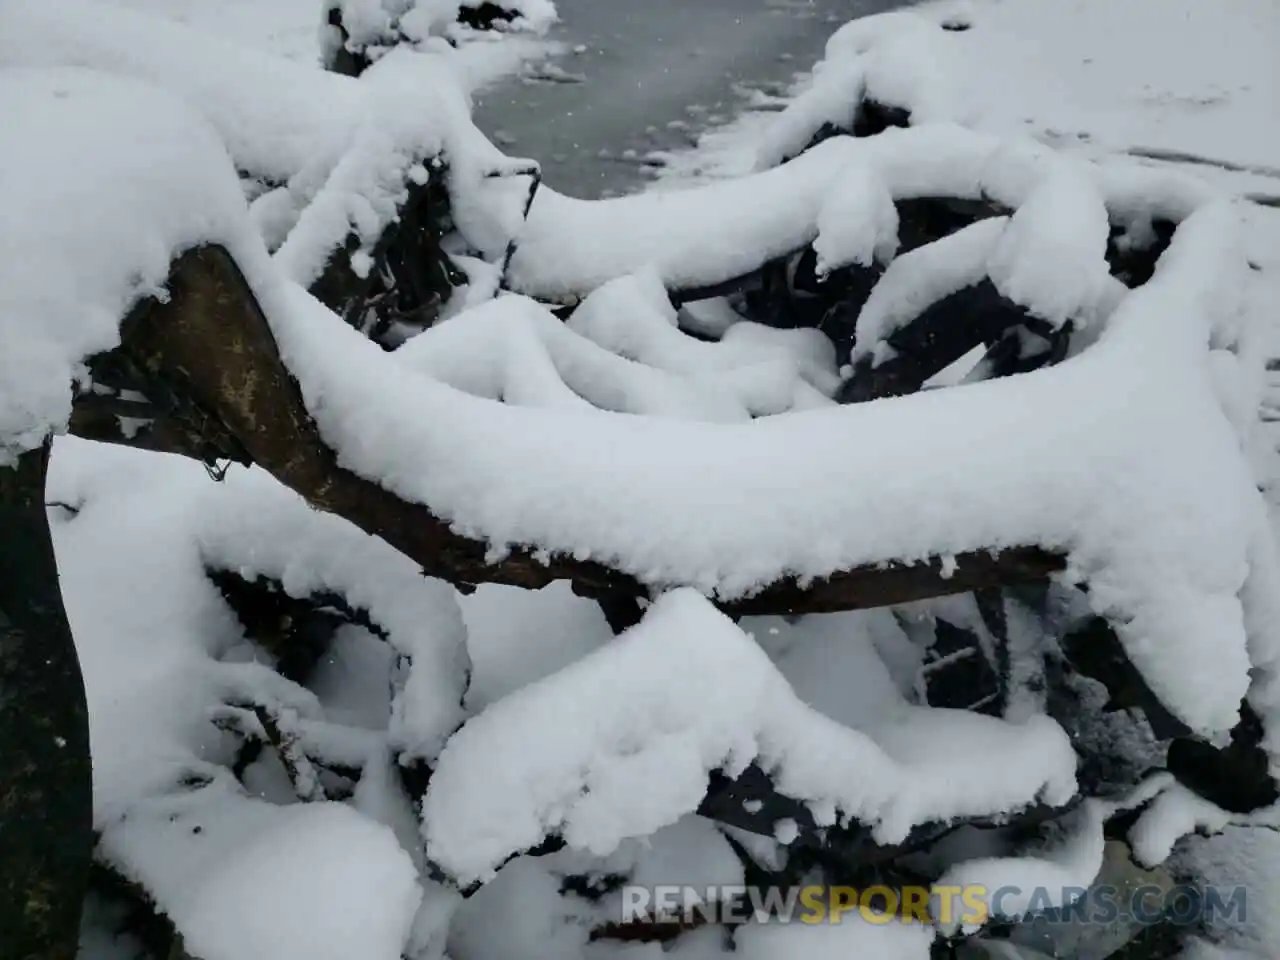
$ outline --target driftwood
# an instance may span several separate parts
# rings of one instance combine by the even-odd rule
[[[14,468],[0,467],[0,953],[3,957],[72,960],[77,955],[81,906],[87,884],[92,850],[92,787],[87,707],[79,663],[62,602],[44,498],[48,447],[24,453]]]
[[[425,573],[464,586],[490,582],[538,589],[556,580],[570,580],[579,594],[595,598],[646,598],[650,590],[633,577],[599,563],[555,555],[545,560],[535,558],[536,547],[516,550],[496,563],[486,557],[487,543],[458,535],[423,505],[410,503],[340,466],[305,410],[298,387],[281,360],[263,313],[231,257],[219,247],[205,247],[183,253],[172,269],[167,303],[149,300],[136,307],[121,325],[122,345],[102,367],[127,370],[133,383],[141,379],[166,400],[159,406],[174,413],[140,435],[142,444],[200,458],[256,463],[318,508],[342,516],[370,534],[378,536],[422,566]],[[953,566],[941,558],[910,565],[893,562],[841,571],[809,583],[784,578],[749,598],[721,604],[730,615],[815,613],[867,608],[965,592],[985,587],[1043,580],[1065,567],[1062,555],[1031,545],[1022,548],[957,555]],[[87,418],[77,413],[71,426],[77,431],[88,418],[96,438],[127,442],[123,436],[107,437],[102,415]]]

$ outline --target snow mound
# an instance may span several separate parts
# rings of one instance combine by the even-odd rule
[[[601,409],[655,417],[731,423],[799,408],[827,405],[839,382],[829,344],[815,331],[742,330],[718,343],[706,343],[684,335],[668,321],[674,315],[659,284],[653,291],[662,298],[661,305],[637,292],[637,280],[622,278],[592,294],[567,325],[534,301],[510,295],[467,310],[411,339],[394,354],[410,368],[472,395],[529,407],[571,410]],[[629,349],[637,339],[645,341],[640,350]]]
[[[87,74],[16,70],[5,75],[24,105],[4,135],[22,134],[2,161],[18,175],[4,183],[56,183],[55,189],[17,189],[12,204],[34,225],[22,254],[5,262],[45,264],[42,270],[11,271],[2,323],[27,360],[5,382],[7,444],[22,450],[65,424],[77,361],[115,344],[115,323],[134,298],[159,291],[172,252],[195,243],[222,239],[247,271],[312,415],[344,464],[494,546],[526,545],[608,563],[653,585],[689,585],[730,600],[791,574],[803,578],[875,563],[1033,544],[1070,551],[1074,572],[1089,579],[1094,608],[1118,622],[1127,649],[1158,695],[1196,730],[1210,735],[1231,727],[1248,684],[1250,639],[1239,595],[1250,569],[1259,500],[1235,430],[1222,411],[1222,379],[1206,348],[1230,344],[1239,333],[1242,280],[1238,209],[1210,204],[1183,221],[1153,280],[1125,296],[1096,343],[1066,364],[1031,377],[854,408],[805,410],[732,424],[626,416],[587,407],[548,362],[531,397],[558,396],[556,411],[492,403],[496,378],[471,397],[387,355],[272,270],[248,225],[230,166],[208,129],[163,95]],[[896,197],[918,191],[994,196],[1032,224],[1042,220],[1049,239],[992,255],[1010,283],[1027,285],[1048,311],[1066,309],[1098,267],[1099,212],[1061,209],[1087,197],[1125,204],[1142,185],[1101,176],[1095,194],[1084,171],[1064,177],[1034,152],[1014,151],[956,128],[920,127],[861,141],[830,141],[789,165],[743,182],[780,176],[788,184],[800,164],[836,176],[850,156],[875,159],[879,177]],[[664,369],[710,371],[720,383],[718,421],[731,419],[725,396],[751,415],[822,405],[813,363],[786,361],[769,390],[745,386],[747,340],[704,346],[684,342],[657,300],[656,274],[603,291],[572,331],[552,331],[546,317],[528,321],[565,356],[582,353],[584,389],[600,389],[601,341]],[[67,157],[99,152],[120,190],[92,190],[77,212],[105,225],[131,223],[126,240],[103,251],[66,226],[66,196],[36,144],[50,129],[66,132]],[[139,125],[152,133],[171,179],[157,192],[153,158],[121,146],[116,132]],[[1042,264],[1059,257],[1074,264],[1070,291],[1043,282]],[[660,377],[612,406],[641,410],[634,397],[661,393]],[[472,336],[465,314],[442,326],[439,336]],[[1215,664],[1212,670],[1190,675],[1179,666],[1190,657]],[[816,225],[819,194],[812,195],[806,237]],[[633,320],[623,329],[609,318],[625,308]],[[692,194],[720,204],[723,189]],[[640,209],[670,196],[636,198]],[[48,272],[75,263],[72,278]],[[1191,203],[1172,190],[1164,202]]]
[[[990,137],[947,123],[932,123],[864,138],[833,137],[779,167],[695,188],[669,190],[598,201],[582,201],[541,188],[520,234],[506,279],[509,288],[543,300],[570,302],[614,278],[653,268],[668,289],[697,290],[747,275],[769,261],[815,242],[830,267],[891,256],[897,237],[897,221],[888,214],[884,190],[892,201],[942,197],[981,201],[1009,209],[1016,222],[1009,237],[993,255],[989,273],[1004,293],[1056,324],[1068,313],[1086,313],[1111,287],[1104,255],[1109,219],[1123,225],[1137,217],[1161,216],[1178,222],[1215,197],[1202,184],[1156,173],[1117,170],[1059,156],[1030,141]],[[870,225],[855,230],[859,216],[869,216]]]
[[[1034,856],[986,858],[964,861],[949,868],[933,885],[931,915],[944,935],[951,936],[963,927],[966,934],[982,926],[965,913],[975,912],[974,889],[981,889],[983,920],[1016,921],[1032,910],[1056,909],[1070,905],[1071,891],[1083,891],[1092,885],[1103,865],[1105,837],[1104,824],[1109,812],[1104,803],[1088,798],[1069,820],[1069,832],[1059,842]],[[962,890],[969,899],[962,901]]]
[[[768,169],[800,154],[825,127],[846,131],[853,129],[866,102],[907,111],[913,124],[960,120],[966,115],[955,98],[953,40],[938,24],[912,12],[895,12],[857,18],[845,24],[828,39],[824,59],[815,65],[806,86],[802,88],[760,137],[755,156],[756,170]]]
[[[432,756],[462,719],[461,703],[468,666],[462,620],[452,589],[424,577],[411,561],[337,517],[319,513],[260,471],[233,471],[219,484],[212,484],[201,466],[183,459],[114,449],[68,439],[59,441],[49,484],[50,499],[79,506],[75,519],[55,526],[55,545],[68,587],[68,611],[88,680],[96,764],[95,798],[99,818],[111,818],[141,797],[181,778],[184,771],[205,769],[208,715],[229,698],[280,700],[298,715],[298,733],[307,745],[345,765],[360,767],[370,740],[328,722],[315,696],[254,663],[220,662],[223,653],[242,642],[240,627],[205,574],[206,569],[228,570],[250,580],[260,576],[277,580],[289,595],[335,594],[369,615],[408,664],[407,676],[389,706],[387,743],[407,756]]]
[[[338,13],[347,36],[347,46],[376,60],[390,49],[404,42],[422,44],[434,37],[445,36],[457,39],[462,32],[457,24],[462,11],[474,11],[483,6],[482,0],[330,0],[328,8]],[[510,20],[500,17],[494,20],[493,27],[505,31],[515,30],[543,33],[559,19],[553,0],[500,0],[494,5],[510,16]],[[336,35],[326,40],[336,44],[342,39]]]
[[[244,236],[243,201],[221,142],[211,129],[180,102],[138,83],[78,69],[36,70],[0,70],[0,100],[5,106],[0,132],[0,205],[11,228],[0,231],[0,436],[0,466],[23,450],[39,446],[48,433],[64,431],[71,411],[72,381],[83,377],[80,360],[118,345],[118,322],[137,300],[161,293],[174,252],[205,242],[235,243]],[[4,21],[13,5],[0,8],[0,47],[8,33]],[[92,176],[85,173],[85,158],[93,158]]]
[[[358,82],[271,55],[234,42],[127,9],[81,0],[8,0],[0,10],[0,66],[81,66],[130,77],[159,87],[192,105],[217,131],[242,172],[276,183],[285,183],[297,172],[314,164],[330,169],[344,150],[350,131],[356,128],[365,103]]]
[[[399,960],[422,896],[413,865],[390,831],[342,804],[318,803],[281,807],[243,796],[232,783],[218,782],[182,799],[155,799],[141,806],[103,837],[103,852],[128,877],[143,884],[183,936],[184,949],[207,960],[240,960],[245,957],[273,957],[282,960]]]
[[[893,199],[883,184],[866,168],[854,167],[837,180],[830,195],[819,210],[817,221],[817,236],[814,243],[819,278],[841,267],[853,264],[869,266],[873,263],[889,263],[897,253],[899,218]]]
[[[1280,803],[1245,814],[1234,813],[1222,809],[1177,782],[1165,783],[1131,829],[1128,837],[1134,856],[1139,863],[1150,866],[1162,863],[1170,857],[1178,841],[1194,833],[1206,836],[1218,834],[1233,825],[1280,829]]]
[[[447,169],[446,181],[459,223],[484,236],[511,231],[520,207],[491,186],[486,203],[470,197],[487,179],[529,169],[528,161],[506,159],[472,124],[468,71],[448,47],[424,54],[401,48],[384,56],[358,80],[295,63],[165,20],[87,0],[16,0],[0,9],[0,66],[86,67],[145,81],[185,101],[214,127],[241,174],[269,189],[255,200],[255,221],[273,249],[285,243],[279,254],[285,273],[305,285],[317,278],[331,255],[354,236],[353,267],[363,276],[373,243],[395,219],[411,185],[426,182],[426,162],[439,160]],[[373,12],[384,13],[376,0],[350,5]]]
[[[213,959],[263,955],[295,957],[399,957],[421,893],[411,855],[380,822],[386,803],[370,805],[369,769],[391,781],[391,756],[431,756],[460,720],[467,665],[459,610],[451,588],[423,577],[411,561],[336,517],[317,512],[258,470],[234,470],[220,483],[212,483],[200,463],[64,437],[55,444],[49,483],[51,523],[67,611],[85,674],[94,761],[94,820],[106,862],[143,886],[184,936],[189,951]],[[243,628],[205,572],[210,568],[275,579],[291,594],[336,593],[384,629],[394,651],[408,660],[408,674],[392,697],[377,689],[351,714],[329,709],[319,696],[272,671],[261,651],[246,659]],[[237,748],[214,724],[237,709],[258,704],[276,716],[284,734],[295,737],[306,758],[364,771],[354,809],[326,802],[297,805],[290,792],[245,775],[265,797],[249,798],[230,775]],[[382,660],[382,691],[392,685],[389,664]],[[358,683],[345,697],[361,699]]]
[[[780,792],[809,802],[820,825],[853,819],[868,825],[881,843],[900,842],[916,824],[956,817],[998,814],[1041,800],[1062,804],[1074,793],[1075,756],[1061,728],[1043,716],[1017,727],[985,716],[923,710],[901,729],[891,723],[878,739],[835,724],[799,700],[759,647],[700,596],[685,589],[665,595],[650,609],[641,625],[576,663],[495,703],[464,726],[442,752],[423,805],[423,830],[430,859],[463,883],[489,879],[505,860],[555,832],[571,846],[604,857],[627,838],[648,835],[698,808],[715,768],[735,776],[753,762],[770,771]],[[965,756],[956,746],[977,741],[1002,744],[979,757]]]
[[[486,175],[498,174],[523,162],[506,159],[470,121],[470,100],[445,62],[398,48],[381,59],[359,80],[366,100],[365,113],[343,153],[315,194],[308,197],[311,176],[295,178],[289,190],[291,206],[302,211],[275,256],[285,275],[307,287],[319,277],[331,255],[349,256],[358,275],[367,275],[373,251],[385,230],[399,219],[399,213],[413,186],[424,186],[429,178],[456,169],[457,177],[445,173],[447,185],[454,186],[466,180],[466,171],[482,167]],[[353,248],[339,253],[350,235],[356,241]]]

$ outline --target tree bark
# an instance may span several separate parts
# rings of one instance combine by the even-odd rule
[[[0,955],[7,960],[73,960],[77,953],[81,909],[92,855],[92,787],[87,707],[81,672],[61,596],[44,500],[48,447],[24,453],[14,469],[0,468]]]

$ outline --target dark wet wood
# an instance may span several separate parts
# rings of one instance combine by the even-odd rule
[[[44,499],[48,448],[26,452],[14,468],[0,467],[0,957],[10,960],[72,960],[77,953],[80,916],[92,855],[92,784],[86,698],[77,656],[63,605]]]

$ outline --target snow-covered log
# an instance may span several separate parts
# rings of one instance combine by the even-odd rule
[[[144,302],[122,325],[123,353],[135,368],[172,387],[214,431],[177,451],[258,463],[318,507],[335,513],[389,542],[421,565],[427,573],[462,585],[494,582],[537,588],[557,579],[569,579],[583,595],[646,597],[650,588],[634,576],[600,563],[542,551],[536,546],[494,558],[487,542],[458,534],[428,510],[340,466],[335,455],[316,430],[253,293],[226,252],[212,246],[187,253],[176,262],[168,283],[168,302]],[[1064,567],[1062,557],[1032,545],[1024,549],[981,551],[919,563],[899,563],[894,557],[809,580],[786,576],[747,597],[726,599],[724,609],[738,614],[819,612],[887,605],[1001,584],[1040,580]],[[234,447],[218,449],[218,437],[234,441]]]

